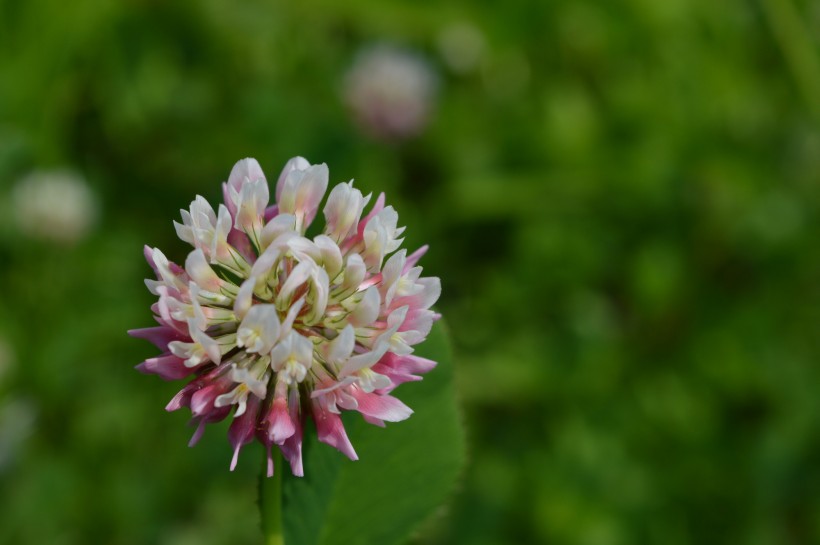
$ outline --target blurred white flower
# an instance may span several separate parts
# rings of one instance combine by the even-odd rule
[[[72,244],[83,238],[90,230],[96,221],[98,211],[96,200],[91,190],[83,179],[75,173],[61,170],[52,171],[34,171],[18,182],[12,194],[16,224],[21,232],[29,236],[66,244]]]
[[[32,403],[23,399],[13,399],[5,402],[0,402],[0,472],[4,471],[14,459],[25,441],[33,430],[36,418],[36,409]]]
[[[363,129],[376,137],[388,139],[401,139],[416,135],[426,126],[433,109],[438,85],[437,75],[429,63],[420,55],[388,45],[377,45],[364,50],[358,55],[346,76],[344,93],[346,102]]]
[[[446,26],[438,35],[437,44],[440,55],[448,67],[454,72],[460,74],[465,74],[476,70],[482,61],[486,46],[484,36],[478,28],[469,22],[463,21]]]
[[[0,474],[13,462],[22,444],[32,431],[35,418],[35,411],[32,404],[25,400],[13,398],[6,398],[0,389]],[[15,362],[15,357],[11,347],[4,338],[0,337],[0,385],[12,366]]]

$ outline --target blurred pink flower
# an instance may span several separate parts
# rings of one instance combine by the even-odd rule
[[[439,278],[421,277],[422,268],[416,265],[426,246],[408,256],[401,247],[403,227],[398,227],[398,215],[381,194],[363,219],[361,215],[370,199],[349,183],[334,186],[324,207],[325,232],[309,240],[304,233],[317,214],[328,184],[328,168],[297,157],[288,162],[277,182],[274,205],[269,206],[270,192],[263,172],[254,158],[237,162],[222,190],[226,201],[215,210],[199,195],[175,226],[179,237],[193,246],[183,266],[170,262],[160,250],[146,247],[145,254],[158,279],[145,282],[158,301],[151,307],[159,326],[129,331],[132,336],[149,340],[163,352],[136,367],[169,380],[194,377],[165,407],[170,411],[188,406],[198,427],[190,443],[196,443],[206,424],[222,420],[234,413],[228,436],[234,450],[232,470],[242,447],[256,438],[268,448],[268,475],[273,475],[271,448],[279,447],[295,475],[303,475],[301,449],[304,420],[314,418],[319,438],[354,460],[358,458],[339,416],[342,410],[358,410],[368,422],[381,426],[408,418],[413,411],[390,394],[394,388],[434,368],[435,362],[412,355],[413,346],[423,341],[439,316],[430,309],[441,293]]]
[[[346,75],[345,84],[345,99],[356,119],[365,131],[378,138],[391,139],[401,139],[413,136],[421,132],[427,124],[434,106],[438,82],[437,76],[430,64],[420,56],[398,48],[385,45],[380,45],[366,49],[359,54]]]

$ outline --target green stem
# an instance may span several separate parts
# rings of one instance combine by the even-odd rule
[[[274,467],[275,471],[273,477],[267,478],[267,458],[263,456],[259,485],[259,504],[262,530],[265,545],[284,545],[284,535],[282,521],[282,475],[284,470],[281,453],[275,445],[273,451]]]

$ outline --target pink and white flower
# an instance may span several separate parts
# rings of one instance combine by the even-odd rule
[[[276,204],[269,204],[270,192],[262,169],[253,158],[237,162],[222,190],[226,202],[215,209],[199,195],[175,225],[179,238],[193,246],[182,267],[168,260],[161,250],[145,247],[145,256],[157,277],[145,284],[159,300],[151,307],[159,326],[129,331],[130,335],[153,342],[163,353],[140,364],[137,369],[169,380],[192,379],[165,407],[170,411],[188,407],[198,428],[190,443],[196,444],[206,425],[234,415],[228,436],[234,450],[231,470],[235,467],[241,448],[256,438],[268,449],[268,475],[273,475],[271,448],[279,448],[296,476],[303,475],[302,444],[304,421],[313,418],[319,439],[356,461],[357,456],[339,415],[344,410],[359,412],[366,421],[381,426],[408,418],[413,411],[390,393],[403,382],[420,380],[436,363],[413,355],[414,346],[423,341],[440,315],[431,310],[441,291],[439,278],[421,277],[422,268],[416,265],[426,246],[409,256],[400,248],[404,228],[398,228],[398,215],[381,194],[365,218],[361,218],[371,195],[365,196],[349,182],[333,187],[324,207],[325,231],[311,239],[304,234],[317,215],[328,186],[328,169],[297,156],[286,164],[275,189]]]

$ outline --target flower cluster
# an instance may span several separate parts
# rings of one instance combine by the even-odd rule
[[[381,426],[408,418],[413,411],[390,394],[394,388],[433,368],[436,362],[413,355],[413,346],[423,341],[439,316],[429,308],[440,297],[440,279],[421,276],[422,269],[416,265],[426,246],[410,255],[399,249],[402,241],[397,212],[380,195],[364,218],[360,217],[372,196],[365,196],[349,182],[333,187],[324,206],[325,231],[311,239],[304,236],[317,214],[328,185],[328,168],[298,157],[288,161],[277,182],[274,205],[269,206],[269,187],[259,164],[253,158],[237,162],[223,186],[224,202],[215,210],[199,195],[175,226],[179,238],[193,246],[183,266],[170,262],[160,250],[146,247],[145,254],[158,279],[145,282],[158,301],[151,307],[159,326],[128,332],[155,344],[163,353],[140,364],[137,369],[170,380],[194,377],[167,405],[168,411],[189,407],[197,428],[190,444],[196,443],[207,424],[233,416],[228,435],[234,451],[231,469],[235,467],[240,449],[256,438],[268,448],[268,476],[273,475],[272,446],[277,446],[289,462],[293,473],[301,477],[303,425],[312,416],[320,439],[354,460],[358,458],[347,436],[340,416],[341,410],[356,410],[370,423]]]

